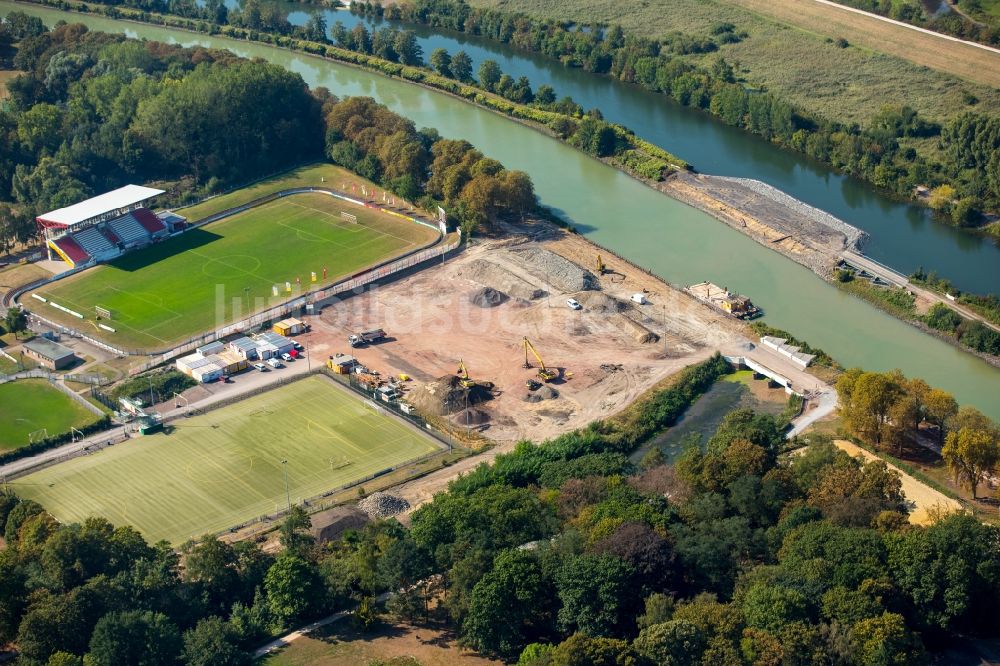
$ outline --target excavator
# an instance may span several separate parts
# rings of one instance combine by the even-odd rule
[[[596,267],[598,274],[602,276],[609,272],[607,267],[603,260],[602,256],[599,254],[597,254]]]
[[[463,361],[460,358],[459,367],[457,371],[460,385],[464,388],[470,388],[476,385],[475,381],[471,379],[467,368]]]
[[[529,358],[529,350],[538,361],[539,367],[537,374],[539,378],[546,382],[552,381],[558,377],[559,373],[555,370],[546,367],[541,357],[530,342],[525,335],[523,341],[525,352],[525,359],[524,368],[532,368]]]

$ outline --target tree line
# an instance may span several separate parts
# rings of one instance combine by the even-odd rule
[[[506,170],[465,143],[459,156],[451,143],[442,143],[437,151],[451,157],[438,159],[434,147],[441,139],[434,129],[415,130],[413,123],[368,100],[340,100],[324,88],[312,92],[299,76],[272,64],[238,58],[228,51],[182,47],[90,31],[80,24],[63,24],[49,32],[38,20],[13,11],[2,26],[18,46],[11,65],[24,73],[9,81],[10,103],[0,111],[0,133],[7,148],[0,156],[0,248],[30,241],[38,233],[33,219],[37,213],[71,204],[126,182],[165,182],[176,204],[325,155],[407,199],[423,202],[432,212],[440,201],[469,231],[504,214],[519,216],[535,208],[533,185],[525,173]],[[426,190],[435,172],[455,166],[448,158],[464,164],[453,169],[448,190],[436,185]]]
[[[849,430],[864,441],[886,450],[901,451],[904,445],[911,442],[919,444],[921,438],[941,447],[941,455],[959,483],[968,487],[974,500],[977,496],[977,489],[994,474],[1000,464],[1000,426],[971,406],[959,406],[950,393],[931,387],[921,379],[906,378],[899,370],[886,373],[867,372],[859,368],[852,368],[843,373],[836,383],[840,411]]]
[[[501,9],[472,8],[463,0],[416,0],[384,6],[378,3],[351,3],[352,11],[465,32],[559,59],[564,64],[632,83],[670,97],[680,104],[705,110],[726,123],[750,131],[780,145],[791,148],[898,195],[913,199],[917,186],[952,187],[952,195],[940,198],[936,207],[941,219],[963,227],[981,224],[983,210],[995,210],[1000,203],[1000,181],[985,174],[997,168],[996,149],[986,156],[982,147],[989,146],[996,119],[971,111],[942,125],[923,119],[910,107],[887,107],[865,127],[819,116],[801,109],[772,93],[760,90],[739,79],[733,67],[720,56],[709,67],[693,64],[683,56],[693,51],[679,44],[676,35],[651,40],[624,33],[620,26],[572,26],[558,21],[538,19]],[[899,145],[904,137],[938,137],[945,150],[929,152]],[[713,27],[711,38],[715,47],[742,38],[731,25]],[[693,52],[716,50],[708,47]]]

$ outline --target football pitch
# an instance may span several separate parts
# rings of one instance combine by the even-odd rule
[[[49,437],[68,432],[71,427],[80,428],[95,422],[99,417],[43,379],[25,379],[0,384],[0,450],[10,450],[26,445],[31,434],[45,429]]]
[[[295,503],[440,449],[434,441],[392,416],[376,411],[370,404],[323,376],[313,376],[203,415],[175,421],[173,431],[128,440],[103,451],[64,462],[9,483],[20,497],[37,500],[61,522],[81,521],[90,515],[103,516],[116,525],[132,524],[151,541],[163,539],[175,544],[242,523],[286,507],[285,472],[290,500]]]
[[[288,300],[311,286],[312,271],[320,282],[330,283],[431,241],[436,231],[375,209],[358,206],[322,193],[303,193],[279,199],[131,253],[110,262],[45,286],[36,292],[50,301],[85,315],[84,321],[55,308],[32,302],[41,315],[86,331],[121,348],[159,351],[197,335]],[[95,307],[110,309],[113,320],[97,322]],[[356,216],[357,224],[342,218],[342,212]],[[98,328],[98,322],[115,328],[115,333]]]

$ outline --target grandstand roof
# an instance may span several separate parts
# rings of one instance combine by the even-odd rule
[[[122,187],[75,204],[40,215],[37,219],[41,222],[64,226],[71,226],[99,216],[109,212],[136,204],[163,193],[163,190],[136,185],[127,185]]]

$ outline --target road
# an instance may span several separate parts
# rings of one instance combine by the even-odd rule
[[[966,306],[950,300],[938,293],[914,284],[907,278],[887,267],[865,256],[849,251],[844,251],[841,256],[847,262],[863,269],[898,287],[911,291],[918,297],[933,303],[941,303],[968,319],[980,322],[995,331],[1000,332],[1000,327]]]

